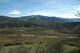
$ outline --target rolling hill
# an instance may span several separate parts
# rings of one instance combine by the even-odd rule
[[[80,18],[74,18],[70,19],[66,18],[55,17],[51,17],[39,15],[32,15],[30,16],[15,17],[11,17],[5,16],[0,16],[0,27],[26,27],[37,26],[40,27],[38,26],[42,27],[53,28],[55,29],[56,28],[60,29],[59,28],[63,29],[61,28],[79,28],[80,26]]]

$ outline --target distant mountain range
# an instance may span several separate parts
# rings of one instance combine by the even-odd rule
[[[16,17],[13,18],[13,17],[4,16],[0,16],[0,20],[3,19],[17,19],[25,21],[29,20],[34,21],[39,21],[52,22],[61,22],[59,23],[66,22],[80,22],[80,18],[73,18],[69,19],[71,18],[66,18],[56,17],[52,17],[39,15],[30,15],[32,16],[28,16]]]
[[[57,22],[80,22],[80,18],[67,18],[55,17],[56,16],[52,17],[39,15],[32,15],[30,16],[26,16],[20,17],[20,19],[27,20],[40,20],[44,21]]]

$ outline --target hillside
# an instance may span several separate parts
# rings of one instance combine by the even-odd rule
[[[56,17],[50,17],[38,15],[32,15],[32,16],[16,17],[12,18],[14,17],[0,16],[0,53],[7,53],[5,52],[10,53],[70,53],[75,52],[73,53],[77,52],[79,53],[80,49],[80,39],[79,41],[80,35],[80,24],[79,20],[76,22],[72,21],[72,19],[67,19]]]
[[[33,16],[15,17],[14,19],[13,17],[7,17],[7,16],[0,16],[0,28],[3,28],[3,27],[28,27],[28,28],[32,28],[33,27],[33,28],[49,28],[49,29],[53,29],[61,32],[70,32],[71,33],[70,31],[76,31],[77,30],[80,31],[79,28],[80,28],[80,22],[79,21],[80,19],[74,19],[74,18],[72,19],[59,18],[59,17],[48,17],[48,16],[41,16],[41,15],[32,15]],[[78,22],[75,22],[71,20],[74,20]],[[80,33],[80,32],[77,32]],[[78,21],[77,20],[78,20]],[[74,30],[75,29],[75,30]]]

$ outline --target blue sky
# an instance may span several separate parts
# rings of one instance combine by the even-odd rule
[[[74,17],[80,18],[74,15],[77,14],[77,10],[80,11],[80,0],[0,0],[0,15],[13,16],[13,17],[20,16],[34,15],[39,15],[50,16],[54,16],[66,18],[76,18]]]

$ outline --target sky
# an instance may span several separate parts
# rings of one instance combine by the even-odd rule
[[[80,11],[80,0],[0,0],[0,15],[10,16],[15,17],[25,16],[32,15],[40,15],[49,16],[53,16],[65,18],[80,18],[80,17],[75,16],[77,13],[77,11]]]

